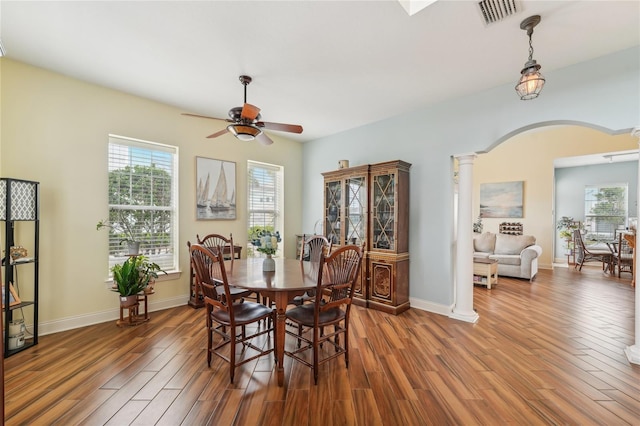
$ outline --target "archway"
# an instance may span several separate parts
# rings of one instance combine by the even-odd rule
[[[526,233],[541,235],[540,244],[546,246],[547,255],[541,263],[541,267],[551,268],[553,263],[553,240],[554,230],[553,201],[553,161],[554,157],[575,155],[579,153],[592,154],[619,150],[638,149],[638,133],[633,134],[627,129],[614,131],[585,123],[554,121],[534,124],[520,128],[496,140],[485,152],[492,154],[480,155],[472,161],[470,173],[474,175],[471,193],[472,200],[478,198],[480,182],[501,182],[517,180],[525,180],[525,211],[523,223],[529,229]],[[479,210],[478,203],[470,200],[464,201],[460,199],[458,205],[460,209],[471,204],[471,212],[458,212],[458,244],[472,246],[472,242],[462,240],[472,240],[471,225],[460,222],[463,218],[476,217]],[[455,301],[466,300],[470,297],[466,292],[473,291],[473,287],[458,285],[462,282],[473,279],[469,275],[465,266],[473,260],[458,258],[455,269],[458,278],[455,290]],[[636,342],[640,342],[640,296],[640,292],[636,289]],[[631,362],[640,363],[640,352],[635,344],[626,353]],[[604,143],[593,136],[596,134],[615,138]],[[464,197],[464,191],[459,187],[460,198]],[[459,181],[463,180],[463,170],[460,170]],[[567,136],[569,132],[574,132],[573,138]],[[467,235],[464,231],[467,227],[469,231]],[[509,145],[517,145],[516,149]]]

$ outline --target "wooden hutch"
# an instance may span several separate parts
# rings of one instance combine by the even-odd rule
[[[324,210],[323,214],[324,234],[336,247],[348,244],[364,245],[365,250],[359,282],[356,288],[354,303],[397,315],[409,308],[409,171],[411,164],[399,160],[382,163],[352,167],[324,173]]]

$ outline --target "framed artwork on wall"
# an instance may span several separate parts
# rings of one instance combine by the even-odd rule
[[[236,220],[236,163],[227,161],[200,157],[196,157],[196,220]]]
[[[492,183],[482,183],[480,186],[480,214],[482,218],[523,218],[523,181],[516,181],[512,182]]]

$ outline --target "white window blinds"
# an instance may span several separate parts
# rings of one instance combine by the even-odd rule
[[[627,219],[628,183],[615,183],[617,184],[595,185],[589,185],[585,186],[585,196],[584,200],[585,210],[585,227],[586,235],[585,239],[595,241],[610,239],[614,238],[616,229],[624,229]]]
[[[177,193],[177,147],[110,135],[109,140],[109,152],[108,159],[109,181],[108,186],[109,222],[112,226],[109,230],[109,267],[124,260],[127,254],[125,241],[132,238],[141,243],[140,252],[159,265],[166,271],[177,269],[176,243],[177,239]]]
[[[282,207],[284,203],[283,196],[283,167],[277,165],[248,161],[248,166],[247,193],[249,240],[254,231],[258,229],[262,229],[273,233],[277,231],[282,235],[283,221]],[[248,255],[259,255],[249,243],[248,248]],[[277,251],[281,251],[283,245],[280,245]]]

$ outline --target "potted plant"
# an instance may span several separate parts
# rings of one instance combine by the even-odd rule
[[[563,216],[557,223],[556,227],[559,232],[559,236],[565,241],[567,254],[570,254],[574,230],[580,229],[579,222],[575,221],[572,217]]]
[[[141,255],[130,257],[121,264],[116,264],[111,268],[114,284],[113,291],[120,293],[121,304],[124,306],[130,306],[135,303],[137,294],[146,290],[158,277],[158,272],[167,273],[157,264],[149,261],[146,256]]]
[[[112,220],[99,220],[96,226],[96,230],[109,229],[120,239],[120,244],[127,243],[128,248],[128,252],[130,255],[139,254],[140,242],[136,240],[134,230],[135,228],[131,218],[123,211],[114,212],[115,216]]]
[[[476,222],[473,223],[473,232],[476,233],[482,233],[483,229],[482,217],[483,216],[479,215]]]

